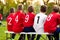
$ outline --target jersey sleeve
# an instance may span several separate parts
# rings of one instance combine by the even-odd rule
[[[37,22],[37,14],[34,19],[34,22],[33,27],[36,32],[39,30],[36,29],[38,29],[36,24]]]
[[[2,14],[0,14],[0,20],[4,19],[2,18]]]
[[[47,18],[47,14],[44,18],[44,24]]]

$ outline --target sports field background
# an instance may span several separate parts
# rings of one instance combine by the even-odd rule
[[[30,0],[25,1],[27,0],[19,0],[21,1],[17,0],[13,1],[15,0],[10,1],[12,0],[0,0],[0,13],[3,15],[4,19],[2,20],[6,20],[6,16],[7,17],[9,13],[9,9],[12,7],[14,7],[16,10],[19,3],[20,5],[20,3],[24,5],[24,9],[23,7],[24,12],[27,12],[27,7],[32,3],[35,1],[36,1],[33,6],[34,6],[34,11],[36,14],[40,12],[39,8],[40,10],[40,5],[42,5],[42,2],[41,4],[40,0],[39,1],[35,0],[34,1]],[[44,5],[47,5],[48,7],[46,14],[48,15],[51,11],[52,13],[52,9],[53,5],[59,5],[60,7],[60,0],[49,0],[45,1],[43,0]],[[6,21],[2,21],[2,25],[0,27],[0,40],[6,40],[6,36],[5,31],[7,30],[6,26],[7,28]],[[15,40],[18,40],[19,36],[19,34],[17,34],[15,38]],[[46,38],[46,35],[41,35],[45,38]],[[42,40],[43,40],[43,38],[39,39]],[[27,40],[27,36],[26,39]],[[48,38],[46,39],[48,40]],[[53,1],[53,2],[52,3],[52,1]],[[5,3],[4,4],[4,2],[5,2]],[[35,39],[36,39],[36,38],[35,37]]]
[[[6,36],[5,32],[7,29],[6,21],[2,21],[2,25],[0,27],[0,40],[6,40]],[[15,40],[19,40],[18,39],[20,35],[18,33],[15,37]],[[46,35],[41,35],[45,38],[46,38]],[[27,35],[25,39],[27,40]],[[42,37],[41,40],[44,40]],[[48,38],[46,39],[48,40]],[[36,34],[36,36],[37,36],[37,35]],[[36,39],[36,38],[35,37],[35,39]]]

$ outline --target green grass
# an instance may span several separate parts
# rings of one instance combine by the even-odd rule
[[[0,40],[6,40],[6,36],[5,32],[7,29],[6,21],[2,21],[3,25],[0,26]],[[19,40],[18,39],[20,35],[18,33],[15,37],[15,40]],[[46,35],[41,35],[45,38],[46,38]],[[40,40],[43,40],[42,36]],[[27,40],[27,36],[26,35],[26,40]],[[37,36],[37,35],[36,34],[36,36]],[[35,39],[36,39],[36,38],[35,37]]]

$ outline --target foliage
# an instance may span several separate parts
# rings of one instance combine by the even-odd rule
[[[25,0],[22,2],[17,1],[17,4],[12,0],[13,1],[9,0],[5,0],[7,1],[6,4],[3,4],[0,0],[0,13],[2,13],[4,18],[6,19],[6,17],[7,17],[9,13],[9,9],[12,7],[15,7],[13,8],[17,9],[17,5],[21,3],[24,5],[24,9],[23,7],[24,12],[27,12],[27,9],[30,4],[30,3]],[[34,11],[35,13],[39,13],[40,11],[40,4],[38,0],[33,6],[34,6]],[[52,6],[55,4],[53,3],[48,3],[47,5],[48,7],[47,12],[47,16],[52,10]]]
[[[13,1],[15,0],[10,1],[12,0],[6,0],[6,4],[3,4],[0,0],[0,13],[2,13],[5,20],[6,18],[9,14],[9,10],[11,7],[15,7],[13,8],[17,9],[17,5],[20,4],[21,2],[17,1],[17,4]],[[24,2],[26,1],[22,2],[22,5]],[[26,11],[26,8],[25,9]]]
[[[39,13],[40,11],[40,6],[39,2],[36,2],[34,5],[34,11],[35,13]]]
[[[7,17],[9,13],[9,9],[12,7],[17,8],[17,4],[14,4],[16,3],[12,0],[13,1],[9,0],[5,0],[7,1],[6,4],[2,4],[1,7],[2,11],[0,11],[0,12],[4,12],[2,13],[4,18],[6,19],[6,17]],[[2,5],[3,5],[3,6],[2,7]]]
[[[52,12],[53,5],[55,5],[55,3],[51,2],[53,3],[48,3],[47,6],[48,7],[47,10],[47,15]]]
[[[0,0],[0,13],[3,14],[3,10],[4,6],[2,2]]]

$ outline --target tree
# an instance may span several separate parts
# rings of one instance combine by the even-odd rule
[[[4,6],[2,2],[0,0],[0,13],[3,14],[3,10]]]
[[[44,4],[47,5],[49,1],[50,0],[43,0]]]
[[[53,8],[53,4],[54,5],[56,4],[52,2],[50,3],[48,3],[47,6],[48,6],[46,14],[47,14],[47,15],[51,13]]]
[[[3,12],[5,19],[7,17],[9,13],[9,9],[12,7],[17,8],[17,4],[13,1],[15,0],[10,1],[12,0],[6,0],[6,4],[4,5]]]

